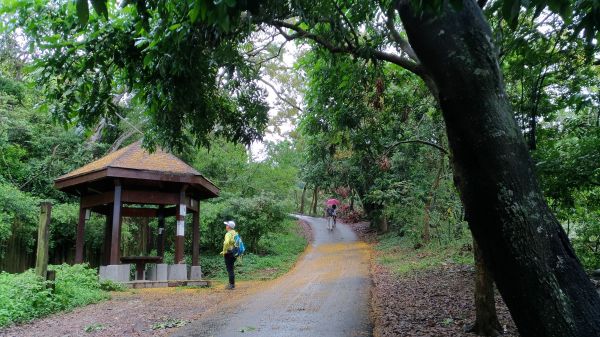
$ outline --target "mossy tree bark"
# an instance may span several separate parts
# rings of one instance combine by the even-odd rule
[[[475,322],[465,329],[469,332],[484,336],[498,336],[502,333],[502,328],[499,322],[495,305],[494,282],[491,274],[484,262],[482,252],[474,239],[473,242],[473,248],[475,263],[475,283],[474,300],[476,312],[476,317]]]

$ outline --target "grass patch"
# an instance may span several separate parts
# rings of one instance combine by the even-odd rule
[[[275,278],[289,271],[305,248],[307,244],[307,240],[302,236],[302,232],[296,220],[290,219],[286,219],[280,228],[280,232],[276,234],[270,234],[262,238],[258,245],[261,247],[262,254],[255,254],[247,252],[242,258],[236,261],[235,271],[237,280],[267,280]],[[222,255],[205,255],[201,257],[202,270],[205,278],[220,280],[226,280],[227,276]]]
[[[97,331],[101,331],[105,329],[105,327],[103,324],[99,323],[95,323],[85,327],[84,330],[87,333],[95,332]]]
[[[161,322],[156,323],[151,326],[152,331],[153,330],[158,330],[174,328],[182,327],[189,323],[189,321],[178,319],[168,319],[168,320]]]
[[[72,266],[64,264],[60,265],[49,266],[50,270],[56,270],[56,279],[53,285],[55,290],[51,289],[52,283],[37,276],[32,269],[20,274],[0,273],[0,327],[32,320],[32,319],[45,316],[55,312],[67,310],[93,303],[109,298],[108,293],[102,290],[95,270],[81,264]]]
[[[375,247],[377,254],[377,262],[383,266],[387,267],[395,273],[401,275],[421,270],[429,269],[447,264],[473,264],[473,252],[465,247],[470,247],[471,241],[467,239],[459,240],[443,245],[434,242],[415,250],[413,242],[405,237],[401,237],[395,234],[387,234],[380,237],[378,242]]]

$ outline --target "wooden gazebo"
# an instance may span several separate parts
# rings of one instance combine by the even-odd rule
[[[164,234],[165,218],[172,216],[176,218],[175,264],[184,264],[184,253],[185,217],[188,212],[193,214],[192,244],[192,266],[199,266],[199,224],[200,200],[217,197],[220,190],[197,171],[172,154],[159,149],[151,154],[142,148],[140,142],[136,142],[58,178],[55,181],[55,187],[60,190],[80,197],[80,208],[76,239],[75,263],[82,263],[84,259],[84,240],[85,222],[92,211],[106,216],[106,222],[102,265],[121,265],[120,241],[122,217],[139,217],[158,218],[157,249],[160,258],[164,257]]]

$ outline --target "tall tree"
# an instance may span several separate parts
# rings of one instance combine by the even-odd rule
[[[466,0],[458,10],[447,5],[441,15],[435,15],[419,12],[406,3],[397,5],[412,46],[433,79],[438,91],[453,157],[453,166],[472,232],[483,252],[484,257],[521,333],[526,336],[592,336],[600,334],[600,299],[576,257],[564,231],[548,207],[537,184],[528,150],[512,116],[510,106],[507,100],[490,29],[480,9],[474,2]]]

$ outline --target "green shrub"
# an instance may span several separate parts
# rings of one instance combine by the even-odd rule
[[[46,283],[31,270],[18,274],[11,274],[4,272],[0,273],[0,326],[5,326],[13,323],[27,321],[33,318],[46,315],[56,310],[56,305],[50,290],[46,287]]]
[[[56,277],[53,291],[50,286],[50,281],[45,281],[36,275],[32,269],[20,274],[0,273],[0,326],[28,321],[35,318],[44,316],[57,311],[66,310],[96,302],[108,298],[108,294],[102,290],[95,270],[90,268],[86,265],[77,265],[71,266],[64,264],[63,265],[49,266],[49,270],[56,270]]]
[[[265,193],[260,195],[251,197],[235,197],[227,199],[217,203],[205,203],[202,210],[202,242],[203,246],[212,251],[218,252],[222,246],[224,231],[224,227],[223,222],[227,220],[234,220],[238,225],[236,229],[242,237],[248,251],[259,253],[259,242],[261,237],[277,230],[280,225],[284,222],[288,210],[285,204],[277,199],[273,194]]]
[[[121,284],[110,280],[101,280],[100,283],[100,288],[104,291],[113,291],[122,292],[128,289]]]
[[[569,225],[565,226],[569,231],[576,254],[585,268],[589,270],[594,270],[600,268],[600,210],[598,206],[600,203],[600,187],[593,190],[575,193],[575,204],[569,215]]]
[[[278,276],[288,271],[296,261],[298,257],[305,249],[307,242],[305,238],[301,235],[296,220],[287,219],[280,225],[275,227],[276,233],[271,233],[265,236],[260,240],[258,245],[263,253],[260,255],[251,253],[245,254],[243,258],[236,263],[236,277],[241,280],[258,279],[270,279]],[[202,270],[205,278],[212,279],[225,279],[227,275],[225,269],[223,258],[221,255],[211,255],[205,254],[201,256]]]

